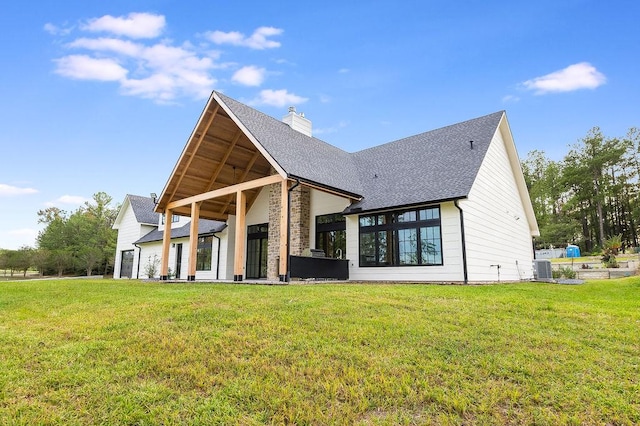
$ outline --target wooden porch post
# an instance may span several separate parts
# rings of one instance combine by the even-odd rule
[[[172,209],[165,209],[165,217],[164,226],[162,252],[161,257],[161,261],[160,280],[168,280],[168,270],[169,250],[171,237]]]
[[[279,257],[279,278],[281,282],[289,282],[288,259],[289,251],[288,253],[289,224],[288,222],[289,218],[288,209],[289,205],[288,198],[288,182],[285,178],[281,184],[280,216]]]
[[[188,272],[187,281],[195,281],[196,276],[197,260],[198,231],[198,227],[200,207],[200,202],[193,202],[191,205],[190,239],[189,253]]]
[[[246,195],[241,190],[236,192],[236,211],[235,234],[235,244],[234,267],[234,281],[243,281],[244,259],[245,255],[246,211]]]

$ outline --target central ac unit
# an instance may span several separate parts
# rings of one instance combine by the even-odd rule
[[[548,260],[541,259],[537,259],[533,261],[534,280],[545,281],[553,279],[552,274],[551,262]]]

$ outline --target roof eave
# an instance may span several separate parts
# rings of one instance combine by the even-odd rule
[[[418,202],[399,205],[393,205],[389,206],[379,207],[368,209],[363,209],[358,207],[351,209],[349,205],[342,213],[343,215],[364,214],[369,214],[378,212],[408,209],[422,206],[426,206],[436,204],[440,204],[448,202],[452,202],[458,200],[466,199],[468,195],[461,195],[463,196],[450,197],[441,199],[425,201]]]

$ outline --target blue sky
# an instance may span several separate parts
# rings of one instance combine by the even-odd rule
[[[71,212],[98,191],[106,192],[119,204],[127,194],[160,193],[213,88],[280,119],[293,104],[313,122],[314,135],[350,152],[505,109],[521,159],[536,148],[557,161],[591,128],[598,125],[608,137],[623,137],[630,127],[640,127],[640,48],[639,3],[628,1],[406,1],[318,2],[214,1],[39,1],[6,3],[0,16],[1,59],[0,76],[0,248],[16,249],[22,245],[34,246],[38,230],[37,211],[53,205]]]

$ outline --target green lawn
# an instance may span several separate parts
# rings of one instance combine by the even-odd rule
[[[359,285],[353,284],[273,286],[202,284],[167,284],[106,280],[61,280],[0,283],[0,424],[285,424],[640,424],[640,277],[631,278],[572,285],[530,283],[474,286],[398,285]]]

